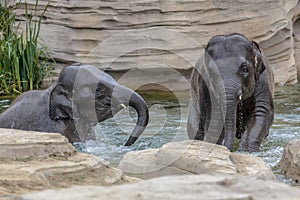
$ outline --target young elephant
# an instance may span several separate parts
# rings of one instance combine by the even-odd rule
[[[83,142],[89,139],[95,139],[92,127],[97,123],[112,117],[117,112],[127,105],[132,107],[138,112],[138,119],[135,127],[130,137],[125,145],[127,146],[132,145],[144,130],[148,122],[149,116],[148,109],[146,104],[142,97],[130,89],[118,84],[111,76],[93,66],[87,65],[72,65],[64,68],[60,74],[58,80],[48,90],[38,90],[26,92],[19,96],[7,110],[0,115],[0,127],[5,128],[9,128],[47,132],[59,132],[68,138],[71,143],[82,141]]]
[[[228,35],[219,35],[210,39],[205,49],[204,58],[199,59],[192,73],[191,82],[191,93],[192,97],[189,114],[187,131],[190,139],[198,139],[225,145],[229,150],[234,151],[234,142],[235,136],[240,139],[239,146],[239,150],[252,152],[253,151],[258,151],[262,140],[268,135],[269,129],[273,122],[274,115],[273,92],[274,85],[273,74],[262,53],[257,43],[249,40],[244,36],[240,34],[232,34]]]

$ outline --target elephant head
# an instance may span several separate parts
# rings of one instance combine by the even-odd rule
[[[126,106],[130,106],[134,108],[138,114],[138,117],[136,125],[128,140],[125,145],[128,146],[132,145],[142,133],[147,125],[149,117],[147,105],[141,96],[132,90],[117,83],[111,76],[95,67],[90,65],[72,65],[64,68],[60,74],[58,80],[50,90],[49,116],[54,120],[73,120],[76,125],[76,131],[79,131],[80,140],[84,142],[87,138],[86,128],[80,131],[81,127],[103,121],[109,118]]]
[[[213,81],[212,92],[211,96],[222,102],[224,106],[223,106],[226,111],[223,117],[224,124],[222,133],[224,137],[224,145],[233,151],[234,145],[234,139],[237,134],[237,115],[238,105],[249,104],[249,105],[254,104],[255,94],[260,77],[266,68],[264,61],[263,61],[261,52],[257,43],[249,40],[241,34],[232,34],[227,36],[219,35],[212,38],[208,43],[205,49],[204,67],[206,72],[212,77]]]

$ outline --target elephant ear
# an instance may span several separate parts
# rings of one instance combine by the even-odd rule
[[[260,74],[265,71],[266,67],[266,66],[263,60],[263,55],[261,50],[258,44],[254,41],[252,41],[254,55],[253,60],[256,73],[256,78],[258,79]]]
[[[55,120],[64,119],[71,119],[73,118],[72,111],[72,94],[66,90],[64,89],[63,85],[58,83],[53,88],[50,93],[49,106],[49,114],[51,118],[51,119]]]

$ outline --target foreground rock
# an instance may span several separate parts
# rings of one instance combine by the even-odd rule
[[[274,179],[274,176],[270,167],[266,165],[262,159],[260,158],[242,154],[230,152],[226,147],[200,141],[185,141],[181,142],[168,143],[164,145],[159,149],[152,149],[127,153],[119,164],[118,168],[125,172],[128,175],[144,179],[147,179],[155,177],[171,175],[194,174],[205,174],[212,173],[236,175],[254,175],[264,179]]]
[[[62,188],[74,185],[107,185],[127,183],[137,181],[135,179],[124,176],[122,171],[108,166],[109,163],[100,158],[86,154],[77,152],[72,145],[68,142],[66,138],[59,134],[53,133],[46,133],[8,129],[0,129],[0,195],[18,194],[32,191],[43,190],[53,188]]]
[[[166,199],[179,200],[185,199],[194,200],[248,200],[299,200],[300,194],[300,190],[278,182],[258,180],[253,177],[216,176],[208,175],[194,175],[192,176],[185,176],[163,177],[145,181],[139,183],[119,186],[105,187],[87,186],[89,187],[74,187],[67,189],[57,191],[53,190],[45,191],[33,194],[30,194],[14,199],[19,200],[23,199],[30,200],[47,200],[51,197],[56,200],[80,199],[99,200],[97,199],[106,200],[147,200],[151,199],[160,200]]]
[[[292,178],[292,179],[295,184],[299,184],[300,182],[300,139],[296,139],[288,142],[289,143],[285,146],[283,154],[281,159],[278,165],[279,170],[280,168],[281,173],[285,175],[288,178]]]

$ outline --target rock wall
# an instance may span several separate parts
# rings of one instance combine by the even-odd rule
[[[137,82],[132,87],[138,88],[144,84],[155,84],[162,85],[172,90],[188,88],[187,80],[189,73],[185,74],[179,78],[177,72],[190,71],[195,64],[203,48],[211,37],[217,34],[226,34],[234,32],[239,32],[254,40],[259,42],[269,60],[274,71],[276,85],[292,84],[297,82],[297,66],[299,66],[299,48],[298,35],[299,23],[297,19],[300,12],[298,0],[246,0],[242,1],[234,0],[229,1],[211,0],[138,0],[128,1],[114,0],[110,1],[98,0],[81,1],[77,0],[53,0],[50,5],[43,21],[41,32],[41,38],[49,48],[53,57],[60,63],[81,62],[94,64],[106,70],[126,74],[127,83]],[[18,19],[22,20],[24,16],[24,9],[17,9]],[[40,0],[39,13],[49,1]],[[156,76],[159,72],[170,75],[162,77]],[[35,4],[35,0],[27,0],[31,7]],[[166,82],[176,83],[169,87]],[[61,67],[56,68],[58,72]]]

